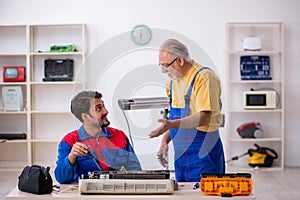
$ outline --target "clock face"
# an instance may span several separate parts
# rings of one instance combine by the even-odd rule
[[[148,44],[151,41],[152,35],[151,29],[148,26],[144,25],[138,25],[134,27],[131,32],[131,37],[134,43],[141,46],[144,45]]]

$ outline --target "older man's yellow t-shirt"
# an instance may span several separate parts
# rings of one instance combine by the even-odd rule
[[[212,113],[211,119],[209,125],[205,126],[201,126],[196,129],[201,130],[199,131],[209,132],[217,130],[220,126],[222,122],[222,117],[220,111],[220,103],[221,89],[220,80],[212,70],[208,69],[204,69],[199,72],[195,79],[192,89],[190,100],[190,107],[189,114],[192,115],[198,112],[203,111],[211,111]],[[184,97],[186,94],[195,75],[199,69],[204,66],[194,63],[192,67],[184,77],[172,81],[172,107],[177,108],[184,108],[185,104]],[[170,81],[168,81],[166,90],[168,97],[170,93]]]

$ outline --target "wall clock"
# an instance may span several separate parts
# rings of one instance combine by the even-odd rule
[[[151,41],[152,37],[152,33],[151,29],[148,26],[141,24],[134,27],[131,32],[131,38],[133,42],[137,45],[142,46],[147,44]]]

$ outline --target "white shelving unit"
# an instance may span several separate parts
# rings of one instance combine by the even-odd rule
[[[42,24],[38,25],[4,25],[0,26],[0,69],[2,74],[3,66],[26,66],[26,82],[3,82],[3,77],[0,78],[0,133],[27,133],[27,140],[9,140],[0,142],[0,168],[13,167],[22,167],[27,164],[39,164],[54,167],[57,156],[57,147],[58,143],[65,134],[70,131],[77,128],[75,124],[75,119],[70,112],[70,100],[77,92],[85,87],[84,64],[86,57],[86,24]],[[44,59],[74,59],[74,77],[72,81],[43,82],[44,74]],[[2,90],[6,86],[22,86],[24,101],[24,107],[20,112],[12,111],[3,111]],[[50,46],[56,44],[73,44],[77,47],[75,52],[64,52],[55,53],[49,52]]]
[[[283,169],[284,165],[284,55],[283,24],[279,22],[262,23],[258,22],[249,23],[235,22],[226,24],[227,42],[227,92],[226,96],[227,116],[227,120],[225,125],[227,138],[226,156],[226,160],[230,160],[233,156],[238,156],[248,151],[248,149],[256,149],[255,143],[263,147],[268,147],[274,149],[278,154],[278,159],[275,159],[272,167],[260,169]],[[270,75],[273,80],[241,80],[240,71],[240,57],[245,55],[252,56],[261,55],[270,57]],[[277,91],[280,100],[276,109],[266,109],[248,110],[244,109],[243,91],[250,91],[251,88],[255,89],[266,88],[271,88]],[[236,129],[241,125],[245,123],[254,122],[261,122],[263,133],[263,138],[250,138],[248,139],[240,137]],[[262,48],[257,51],[247,51],[243,50],[243,40],[248,37],[260,37]],[[248,156],[241,157],[235,161],[228,162],[228,167],[246,169],[251,169],[252,167],[248,166]]]

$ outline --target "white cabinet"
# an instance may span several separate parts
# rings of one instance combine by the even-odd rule
[[[26,164],[38,164],[50,166],[54,166],[57,154],[57,145],[61,138],[68,132],[76,128],[76,120],[70,112],[70,100],[79,90],[83,89],[85,84],[84,69],[84,64],[86,57],[86,28],[85,24],[43,24],[39,25],[18,25],[0,26],[0,63],[1,73],[4,66],[26,66],[26,82],[4,82],[1,74],[0,87],[11,86],[21,86],[23,91],[24,107],[19,111],[4,111],[1,93],[0,116],[0,134],[3,133],[11,134],[16,133],[27,133],[27,140],[8,140],[0,145],[0,167],[22,167]],[[72,59],[74,62],[74,76],[72,81],[42,81],[45,75],[44,68],[44,63],[46,59]],[[66,45],[73,44],[76,48],[76,52],[50,52],[50,47],[54,45]]]
[[[251,149],[256,149],[255,143],[262,147],[267,147],[275,150],[278,154],[278,158],[274,160],[273,166],[265,169],[283,169],[284,165],[284,68],[283,35],[283,27],[282,23],[256,23],[227,23],[226,27],[227,41],[227,69],[226,77],[227,77],[226,109],[227,118],[225,127],[227,137],[226,154],[226,160],[230,160],[232,157],[241,155]],[[241,56],[268,56],[270,59],[270,74],[271,80],[262,80],[258,79],[242,80],[241,75]],[[265,91],[274,90],[278,95],[276,108],[272,109],[245,109],[243,91],[250,91],[251,89],[256,90]],[[263,131],[263,137],[259,138],[243,138],[238,134],[237,129],[240,125],[252,122],[259,122]],[[246,38],[259,38],[261,45],[260,50],[244,50],[243,43]],[[252,168],[248,166],[248,156],[241,157],[235,161],[228,162],[228,167]]]

